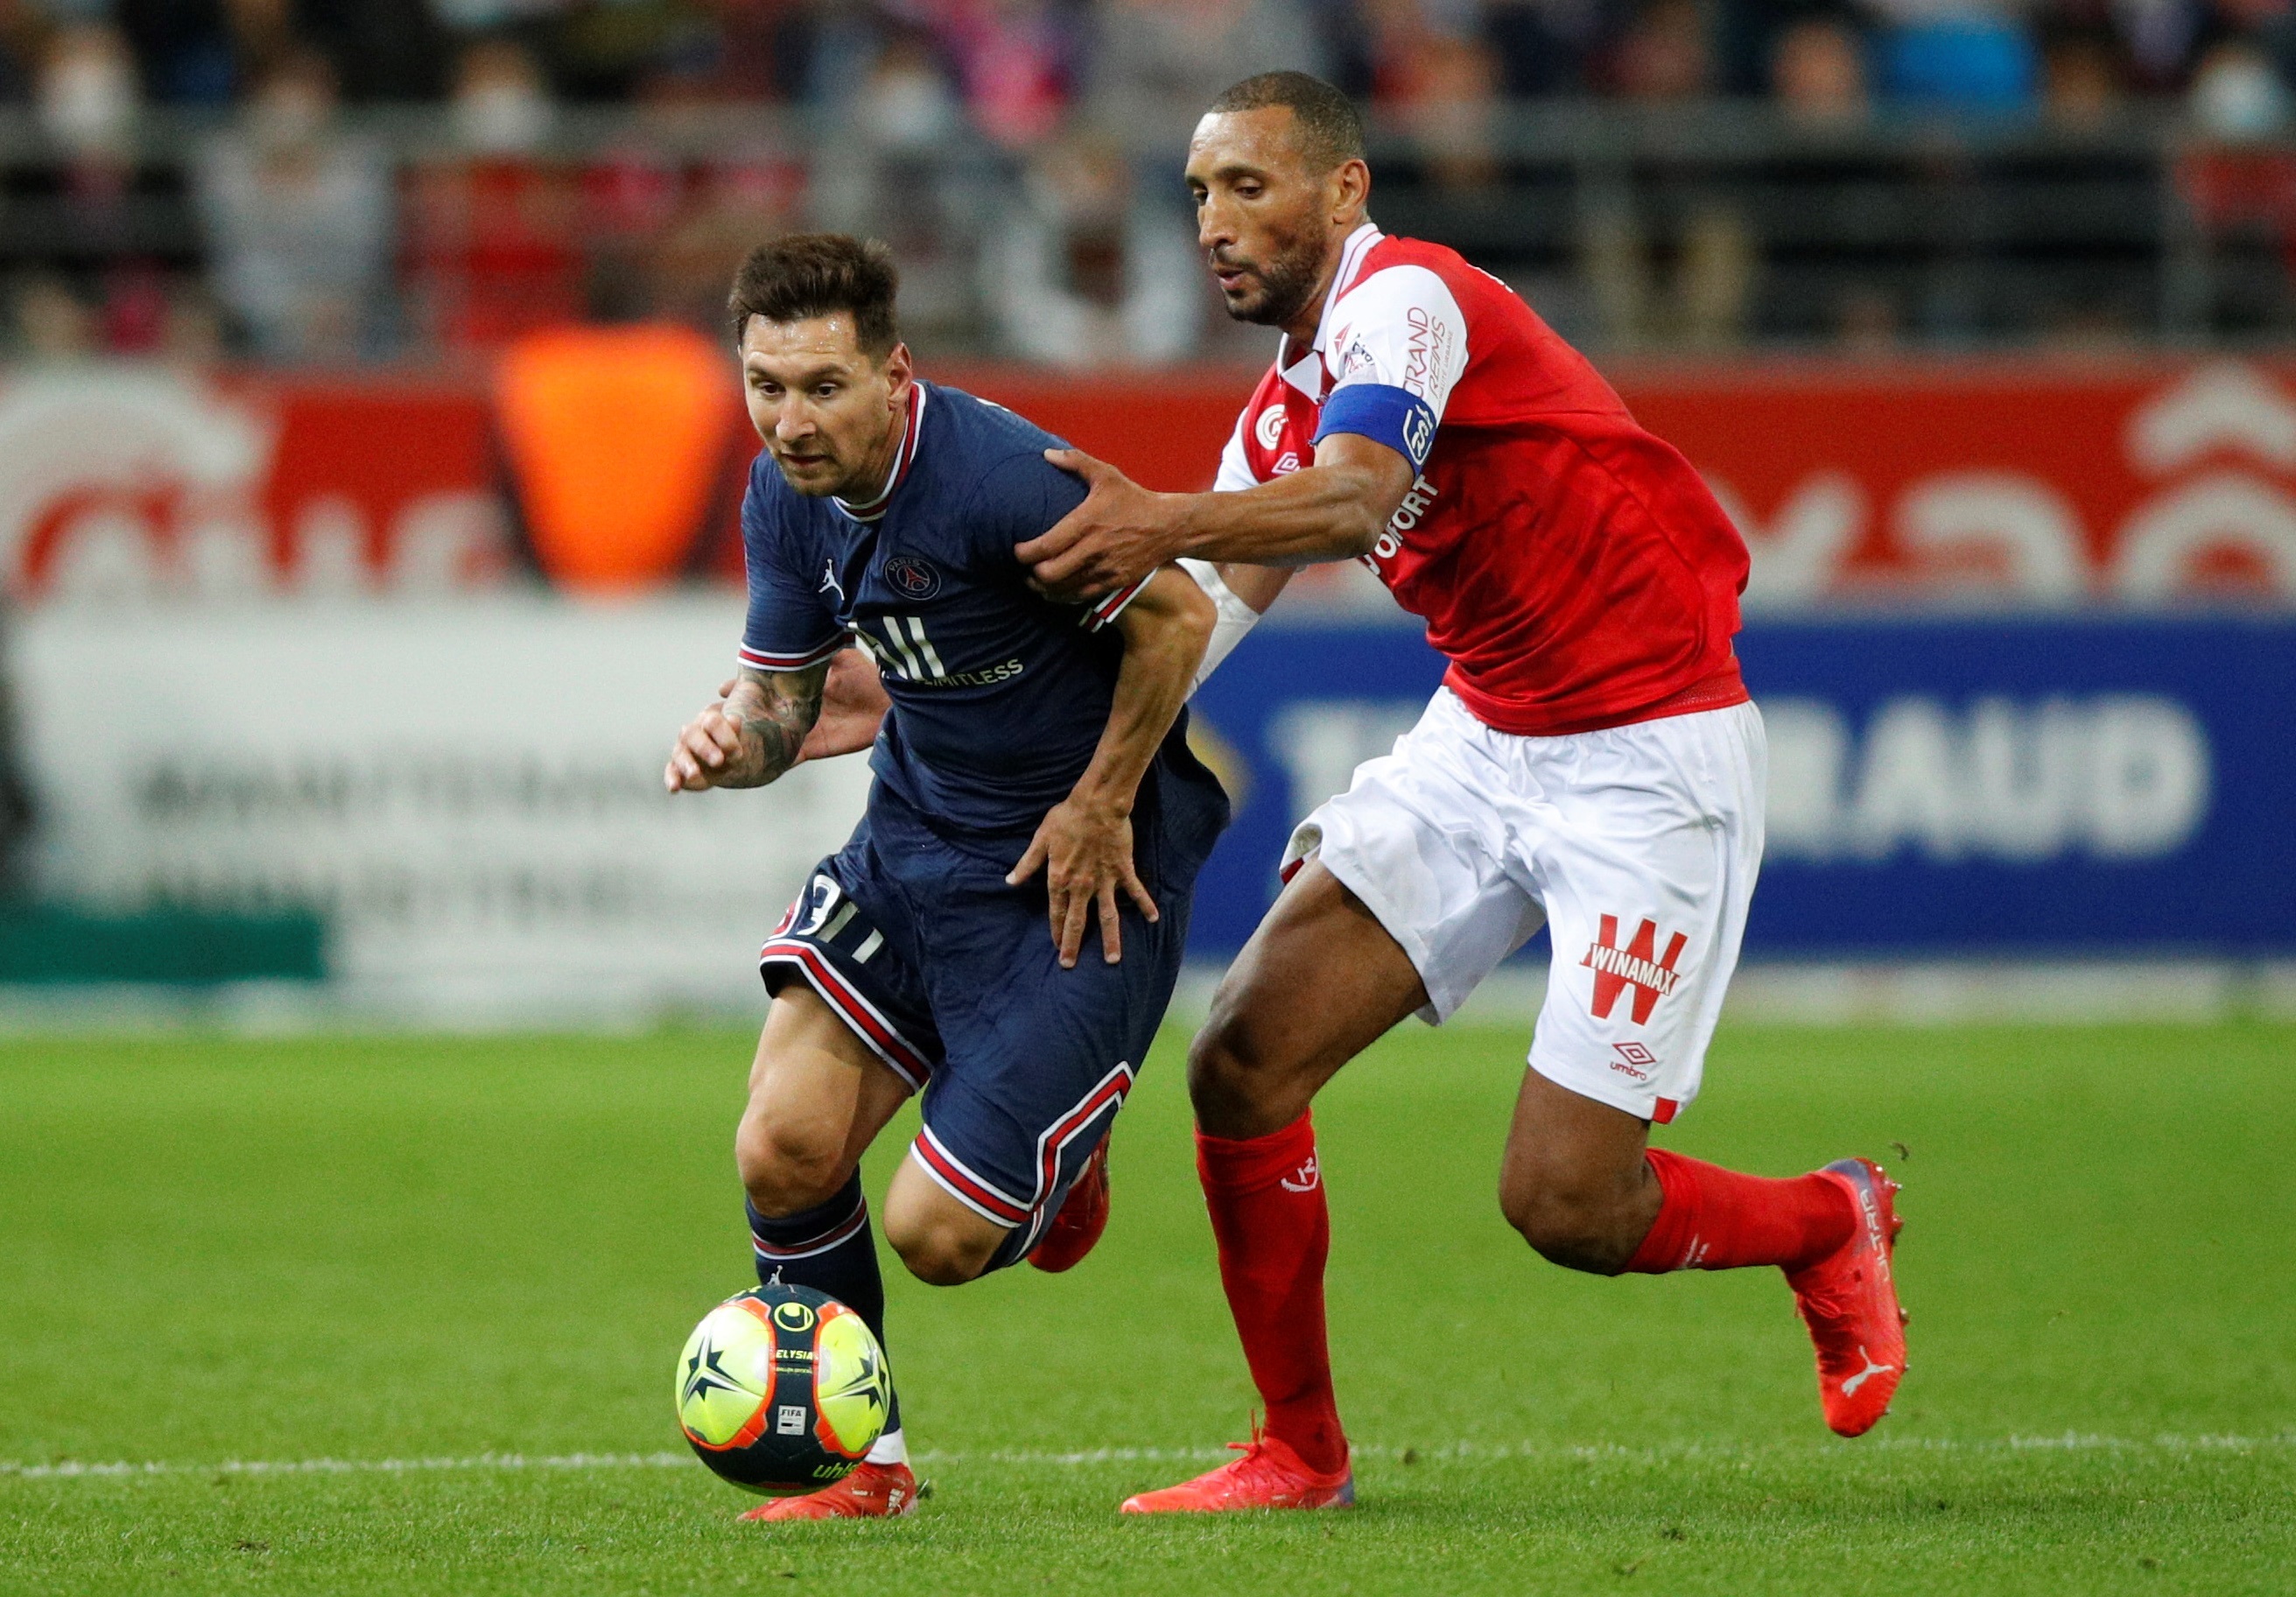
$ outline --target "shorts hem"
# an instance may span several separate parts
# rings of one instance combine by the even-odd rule
[[[989,1222],[1007,1231],[1015,1231],[1035,1219],[1035,1209],[1015,1202],[967,1170],[926,1127],[913,1140],[912,1151],[922,1171],[953,1198]]]
[[[847,984],[844,979],[812,945],[791,939],[778,938],[768,942],[759,952],[760,978],[774,966],[785,966],[794,970],[840,1020],[913,1093],[922,1091],[932,1072],[921,1050]]]
[[[1606,1073],[1576,1070],[1566,1073],[1540,1059],[1535,1050],[1527,1061],[1527,1066],[1549,1082],[1579,1096],[1653,1124],[1665,1124],[1677,1119],[1695,1101],[1695,1091],[1682,1099],[1668,1097],[1652,1088],[1621,1081],[1614,1084]]]

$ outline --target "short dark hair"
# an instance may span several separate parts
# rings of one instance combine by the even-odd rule
[[[752,316],[783,324],[845,311],[852,316],[860,350],[879,360],[890,352],[898,341],[895,311],[899,276],[890,248],[881,242],[833,234],[786,235],[751,251],[737,274],[727,302],[735,341],[740,342]]]
[[[1354,103],[1337,87],[1308,73],[1293,70],[1279,70],[1258,74],[1234,84],[1222,93],[1209,108],[1210,113],[1226,113],[1283,106],[1293,111],[1301,154],[1314,170],[1327,171],[1365,154],[1363,119]]]

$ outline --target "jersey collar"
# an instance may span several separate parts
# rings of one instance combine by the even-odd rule
[[[1348,236],[1321,311],[1317,329],[1308,350],[1299,350],[1287,334],[1283,339],[1278,362],[1283,380],[1313,401],[1320,403],[1326,394],[1329,380],[1323,358],[1332,340],[1332,318],[1335,306],[1353,284],[1369,251],[1384,237],[1375,225],[1366,220]]]
[[[840,498],[832,499],[840,510],[855,522],[870,523],[881,519],[890,506],[890,501],[906,476],[913,462],[922,430],[922,417],[927,399],[927,387],[921,380],[913,383],[912,399],[904,432],[886,487],[879,495],[865,503],[854,504]]]

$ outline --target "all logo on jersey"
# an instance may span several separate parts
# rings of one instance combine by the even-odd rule
[[[923,683],[947,679],[950,674],[926,633],[922,617],[894,613],[877,618],[883,636],[875,636],[857,620],[855,633],[882,670],[887,670],[912,682]]]
[[[1272,405],[1261,412],[1254,425],[1255,437],[1263,449],[1274,449],[1277,445],[1287,417],[1285,407],[1279,402]]]
[[[893,556],[886,562],[883,570],[887,582],[905,597],[914,601],[928,600],[940,590],[941,576],[935,567],[922,558],[904,555]]]
[[[1659,998],[1672,992],[1679,981],[1676,967],[1686,943],[1686,935],[1673,933],[1662,959],[1655,956],[1657,928],[1653,920],[1644,918],[1625,948],[1619,947],[1619,918],[1606,913],[1600,917],[1599,935],[1579,962],[1595,972],[1592,1012],[1597,1019],[1609,1019],[1621,994],[1632,989],[1631,1018],[1636,1025],[1645,1025]]]
[[[940,687],[995,687],[1022,674],[1026,664],[1016,656],[978,670],[950,671],[928,634],[922,616],[890,613],[869,620],[856,618],[851,630],[857,643],[870,654],[884,675],[916,685]]]

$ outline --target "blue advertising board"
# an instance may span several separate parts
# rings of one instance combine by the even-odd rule
[[[2284,956],[2296,951],[2296,622],[2287,619],[2085,617],[1760,621],[1740,636],[1738,654],[1769,733],[1771,772],[1767,848],[1746,939],[1749,958]],[[1414,629],[1380,624],[1272,622],[1249,637],[1197,697],[1201,737],[1238,800],[1236,821],[1200,881],[1191,949],[1206,959],[1232,957],[1273,899],[1283,844],[1293,822],[1409,726],[1441,678],[1443,663]]]

